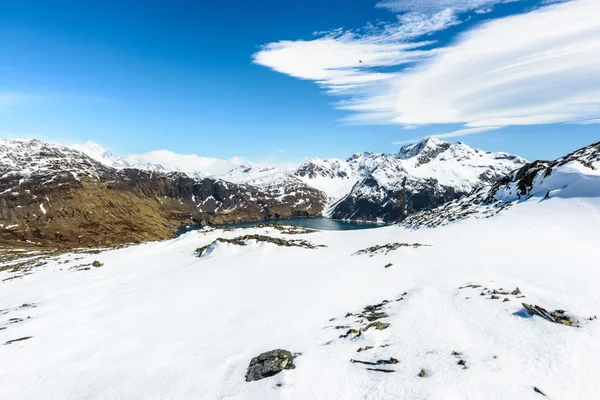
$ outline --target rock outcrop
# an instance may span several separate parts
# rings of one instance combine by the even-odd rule
[[[277,374],[284,370],[294,369],[296,367],[293,363],[294,356],[290,351],[279,349],[274,350],[263,353],[252,359],[248,368],[246,376],[246,382],[257,381]]]

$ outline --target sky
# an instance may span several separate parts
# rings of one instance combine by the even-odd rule
[[[357,151],[396,152],[402,144],[432,135],[491,151],[506,151],[531,159],[552,159],[600,139],[600,0],[389,0],[284,2],[272,0],[189,1],[119,0],[58,1],[0,0],[0,137],[31,137],[68,144],[94,141],[118,154],[136,154],[165,149],[178,153],[229,159],[236,157],[263,163],[297,162],[312,157],[346,157]]]

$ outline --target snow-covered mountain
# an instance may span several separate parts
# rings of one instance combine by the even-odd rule
[[[412,228],[431,227],[441,225],[468,218],[487,218],[495,215],[511,207],[516,203],[525,202],[532,199],[537,202],[553,198],[577,198],[600,197],[600,142],[585,147],[558,159],[553,161],[537,161],[529,163],[507,175],[493,184],[478,188],[468,195],[432,210],[416,214],[406,219],[402,225]]]
[[[433,208],[448,201],[459,197],[486,183],[494,182],[513,170],[522,166],[527,162],[523,158],[505,153],[492,153],[473,148],[460,142],[453,144],[434,138],[427,138],[418,143],[403,146],[397,155],[381,154],[363,155],[357,158],[358,168],[356,177],[360,180],[353,186],[351,191],[331,208],[330,215],[337,219],[381,220],[388,222],[401,220],[412,213]]]
[[[285,182],[272,187],[230,183],[221,179],[191,177],[183,173],[130,168],[113,168],[95,160],[83,152],[67,147],[34,140],[0,139],[0,243],[28,243],[33,246],[63,246],[113,244],[169,238],[183,225],[221,223],[315,216],[320,215],[328,199],[323,193],[307,186],[297,178],[293,185]],[[95,155],[109,161],[111,156],[99,151]]]
[[[519,157],[504,153],[492,153],[472,148],[462,143],[453,144],[434,138],[428,138],[417,143],[404,146],[396,155],[389,154],[357,153],[345,160],[335,158],[310,160],[295,169],[283,169],[251,163],[245,163],[230,169],[225,173],[216,173],[227,165],[225,160],[214,160],[206,164],[206,158],[169,153],[168,157],[159,159],[168,161],[168,166],[146,162],[149,156],[116,157],[100,146],[90,142],[80,146],[74,146],[99,161],[111,167],[184,172],[197,179],[210,177],[238,184],[252,185],[273,195],[294,194],[300,196],[315,189],[323,193],[329,204],[327,215],[337,219],[382,220],[388,222],[401,220],[410,214],[425,209],[429,209],[461,196],[482,185],[494,182],[509,172],[524,165],[527,161]],[[218,162],[226,163],[216,169],[212,168]]]
[[[73,149],[83,152],[91,158],[107,166],[117,169],[121,169],[130,168],[153,171],[161,171],[166,172],[166,169],[162,165],[141,161],[137,158],[132,156],[116,156],[104,148],[100,145],[90,141],[89,141],[84,144],[77,144],[70,146]]]
[[[598,267],[600,234],[600,199],[597,150],[589,149],[556,162],[530,166],[504,180],[496,194],[514,200],[510,209],[494,218],[463,221],[442,228],[411,230],[395,225],[370,230],[316,231],[269,226],[228,229],[212,228],[186,233],[175,239],[110,249],[78,249],[72,252],[29,252],[19,247],[0,256],[0,349],[3,365],[0,398],[25,400],[52,399],[192,399],[487,399],[600,399],[600,320],[600,271]],[[250,367],[263,364],[265,374],[249,374]],[[275,362],[267,357],[274,350],[287,357]]]

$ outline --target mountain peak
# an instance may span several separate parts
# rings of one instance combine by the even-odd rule
[[[449,148],[451,145],[450,143],[434,137],[427,137],[416,143],[406,145],[401,148],[397,155],[397,159],[407,159],[415,157],[419,155],[427,153],[428,155],[433,156],[442,152]]]

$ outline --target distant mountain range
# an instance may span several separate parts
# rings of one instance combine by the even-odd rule
[[[52,243],[94,245],[167,238],[181,225],[219,223],[321,215],[338,219],[393,222],[401,221],[411,214],[431,209],[467,194],[477,188],[500,180],[513,170],[523,167],[527,161],[515,155],[485,152],[460,143],[453,144],[430,137],[418,143],[405,146],[396,154],[357,153],[346,159],[313,159],[293,169],[282,169],[254,164],[239,165],[222,174],[210,174],[200,169],[207,159],[195,156],[178,156],[169,152],[169,168],[136,156],[117,157],[95,143],[67,147],[34,140],[0,140],[0,241],[11,242]]]
[[[427,138],[415,144],[406,145],[395,155],[389,154],[357,153],[345,160],[335,158],[310,160],[294,169],[283,169],[255,164],[244,164],[236,167],[224,174],[210,174],[185,162],[187,174],[194,178],[209,177],[235,183],[255,186],[274,194],[300,190],[307,186],[322,192],[328,197],[328,206],[325,211],[325,215],[338,219],[393,222],[401,219],[412,213],[430,208],[459,197],[482,185],[496,181],[509,172],[526,164],[526,159],[505,153],[492,153],[472,148],[462,143],[453,144],[434,138]],[[169,168],[140,160],[140,156],[116,157],[97,144],[89,142],[84,145],[71,146],[105,165],[118,169],[135,168],[156,171],[182,171],[181,167]]]

